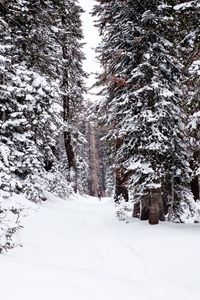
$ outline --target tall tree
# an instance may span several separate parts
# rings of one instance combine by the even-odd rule
[[[176,19],[179,25],[179,29],[177,39],[183,65],[183,71],[184,79],[182,82],[182,88],[184,92],[186,105],[186,110],[188,117],[188,131],[190,138],[190,146],[192,150],[192,154],[191,165],[193,171],[191,185],[192,191],[196,200],[200,198],[199,172],[200,156],[200,146],[199,142],[200,140],[199,131],[200,117],[199,119],[200,103],[200,95],[199,91],[200,77],[200,28],[199,20],[200,16],[200,6],[199,1],[185,1],[173,7],[176,13]]]
[[[1,154],[4,170],[1,174],[1,190],[5,192],[26,192],[28,197],[35,201],[42,196],[41,192],[43,188],[56,191],[56,182],[63,197],[66,193],[66,182],[61,172],[58,154],[58,149],[61,145],[60,138],[62,131],[73,132],[73,138],[70,134],[70,140],[66,141],[66,147],[71,149],[77,139],[78,125],[77,126],[78,112],[82,98],[82,60],[81,44],[78,39],[82,37],[81,28],[79,33],[80,20],[79,15],[82,9],[73,1],[55,1],[51,0],[17,1],[1,1],[0,6],[2,45],[1,49],[3,61],[3,65],[1,69],[2,86],[0,103],[1,111],[1,132],[0,136],[1,142]],[[70,112],[67,116],[66,99],[70,95]],[[69,81],[66,81],[67,72]]]
[[[54,1],[54,6],[57,10],[56,27],[59,44],[62,50],[62,74],[61,89],[63,100],[63,119],[65,123],[64,134],[64,142],[68,165],[68,180],[73,183],[75,192],[77,189],[77,165],[78,161],[77,158],[78,154],[76,151],[76,141],[79,135],[81,135],[79,128],[79,114],[84,104],[83,96],[84,88],[83,80],[85,76],[82,65],[84,57],[82,50],[82,41],[83,35],[81,27],[81,22],[80,15],[82,10],[77,1],[61,1]]]
[[[164,208],[170,204],[174,210],[170,209],[172,219],[180,216],[183,203],[188,203],[190,170],[189,165],[188,142],[185,137],[185,115],[183,109],[183,96],[180,88],[181,72],[182,66],[179,62],[180,58],[173,37],[177,29],[175,22],[169,33],[167,27],[173,18],[174,12],[173,7],[169,5],[163,5],[162,1],[129,1],[98,1],[99,5],[95,9],[95,13],[99,18],[98,25],[102,33],[103,40],[100,50],[100,58],[105,71],[102,75],[102,81],[107,84],[108,96],[101,105],[106,109],[107,124],[112,124],[109,134],[114,139],[116,164],[118,164],[116,175],[117,182],[122,189],[128,187],[129,193],[135,204],[140,203],[140,219],[148,219],[151,224],[157,224],[159,219],[164,220]],[[127,194],[120,191],[127,201]],[[171,179],[173,183],[173,190],[171,190]],[[119,193],[119,187],[115,192]]]

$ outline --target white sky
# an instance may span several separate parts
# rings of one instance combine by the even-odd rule
[[[85,12],[82,15],[83,29],[83,33],[85,38],[84,41],[86,44],[84,47],[84,51],[86,58],[84,62],[84,68],[87,73],[90,73],[89,77],[86,82],[87,87],[91,87],[94,83],[95,81],[95,75],[91,73],[95,73],[99,71],[100,67],[96,59],[95,58],[96,55],[94,50],[100,41],[100,38],[98,33],[98,29],[94,26],[94,22],[93,18],[90,13],[92,11],[93,7],[96,3],[95,0],[79,0],[80,5],[81,5]],[[89,92],[86,98],[90,100],[94,100],[96,98],[93,94],[91,96]],[[95,90],[91,91],[91,92],[95,93]]]

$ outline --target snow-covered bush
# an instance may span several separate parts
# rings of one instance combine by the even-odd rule
[[[29,210],[31,210],[35,209],[35,208],[34,204],[26,200],[25,196],[21,195],[21,196],[14,194],[13,196],[8,199],[7,199],[0,197],[0,252],[3,252],[13,248],[17,246],[21,246],[18,234],[19,230],[23,227],[22,222],[25,216],[27,216]]]
[[[18,220],[20,215],[21,211],[17,209],[6,210],[6,209],[1,208],[0,213],[0,253],[9,249],[11,249],[17,246],[18,244],[15,240],[15,234],[21,227]]]
[[[115,207],[116,213],[117,218],[121,221],[125,221],[128,222],[128,221],[132,215],[132,203],[125,201],[125,199],[121,196],[118,203],[115,203]]]

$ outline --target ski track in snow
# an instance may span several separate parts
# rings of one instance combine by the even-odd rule
[[[95,300],[103,299],[108,300],[118,300],[122,299],[131,300],[159,300],[200,300],[200,290],[198,272],[200,268],[199,255],[200,237],[199,233],[200,225],[196,224],[191,225],[163,223],[157,226],[151,226],[146,223],[133,220],[129,223],[119,222],[115,217],[113,204],[110,199],[104,199],[100,202],[96,198],[79,196],[77,199],[65,201],[49,196],[48,201],[44,203],[39,211],[35,212],[25,220],[25,228],[20,232],[22,243],[24,244],[23,248],[15,249],[0,257],[1,274],[0,279],[1,295],[4,300],[46,299]]]

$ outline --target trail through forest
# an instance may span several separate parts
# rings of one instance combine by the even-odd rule
[[[1,269],[0,280],[1,294],[4,300],[33,300],[37,299],[60,300],[120,300],[124,299],[129,300],[199,300],[200,291],[199,278],[200,261],[199,256],[200,237],[199,232],[200,224],[176,224],[164,223],[159,226],[149,226],[147,222],[141,222],[131,219],[130,223],[120,222],[116,219],[112,200],[104,197],[100,203],[97,198],[76,196],[76,198],[66,201],[55,198],[51,195],[47,194],[48,201],[43,204],[40,210],[33,213],[25,220],[25,228],[20,232],[23,248],[14,249],[1,257]]]

